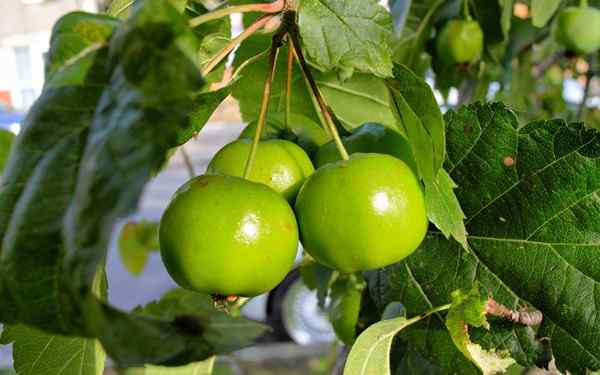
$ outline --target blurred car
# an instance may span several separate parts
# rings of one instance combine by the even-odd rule
[[[0,103],[0,129],[7,130],[17,135],[20,131],[25,115],[19,112],[11,111],[4,104]]]

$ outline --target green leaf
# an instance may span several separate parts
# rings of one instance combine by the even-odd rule
[[[148,260],[150,252],[159,250],[158,237],[158,223],[145,221],[137,222],[130,221],[124,224],[120,233],[117,245],[121,259],[126,269],[134,275],[139,275],[143,270]]]
[[[133,7],[141,0],[113,0],[110,5],[107,11],[107,14],[113,17],[117,17],[121,19],[126,19],[130,17]],[[168,0],[171,5],[181,12],[183,12],[187,4],[188,0]]]
[[[472,342],[469,335],[469,326],[489,328],[489,324],[486,318],[486,314],[487,298],[482,298],[477,283],[470,291],[458,290],[451,293],[452,305],[446,317],[446,325],[454,342],[459,349],[465,356],[479,367],[483,374],[491,374],[503,373],[516,362],[505,352],[485,351],[481,346]]]
[[[391,93],[404,130],[413,151],[420,177],[425,185],[425,195],[429,218],[442,232],[446,237],[451,236],[467,248],[464,214],[454,193],[455,185],[452,180],[441,167],[445,157],[445,126],[443,118],[432,91],[428,84],[405,67],[401,65],[395,65],[394,72],[394,78],[387,81]]]
[[[14,366],[19,375],[102,375],[104,370],[105,355],[100,344],[97,340],[48,334],[39,330],[22,325],[6,326],[0,338],[0,344],[9,344],[14,341],[13,351]]]
[[[256,339],[266,333],[268,329],[265,325],[242,318],[231,316],[223,312],[215,310],[213,301],[211,296],[182,289],[173,289],[165,294],[161,299],[136,310],[136,314],[176,322],[180,325],[182,329],[201,330],[202,335],[215,353],[226,353],[253,344]]]
[[[348,0],[344,1],[328,0],[301,0],[298,10],[298,21],[304,49],[312,62],[321,70],[325,71],[332,70],[357,70],[361,72],[370,73],[380,77],[388,77],[392,75],[392,66],[389,43],[392,32],[392,20],[388,11],[375,0]]]
[[[520,365],[531,366],[543,355],[539,338],[549,338],[558,368],[579,374],[600,368],[599,323],[595,313],[600,275],[595,264],[600,261],[597,234],[600,229],[598,195],[600,187],[600,133],[586,129],[580,124],[569,125],[560,120],[536,122],[520,127],[513,113],[501,104],[478,104],[445,114],[448,132],[448,155],[446,168],[457,185],[456,194],[467,217],[469,252],[438,234],[431,232],[420,248],[404,262],[369,274],[370,295],[381,309],[391,301],[401,301],[410,313],[418,313],[448,301],[448,296],[453,290],[470,287],[475,280],[497,301],[513,309],[529,306],[541,311],[545,319],[537,332],[528,327],[492,321],[490,333],[473,328],[471,339],[485,349],[506,350]],[[401,337],[447,372],[469,373],[464,364],[448,355],[448,335],[442,322],[432,318],[427,325],[419,325]]]
[[[345,364],[344,374],[361,375],[384,375],[391,374],[390,359],[390,353],[393,341],[396,334],[407,327],[419,321],[429,314],[429,312],[409,319],[402,317],[381,321],[371,326],[361,334],[353,345]]]
[[[144,375],[211,375],[213,371],[214,358],[211,358],[205,361],[192,363],[185,366],[175,367],[167,367],[155,366],[149,365],[145,367]]]
[[[15,136],[12,132],[5,130],[0,130],[0,175],[3,170],[10,155],[10,151],[14,142]]]
[[[230,318],[221,316],[217,311],[198,316],[174,309],[171,320],[122,312],[109,305],[93,293],[94,274],[105,258],[114,224],[136,208],[145,184],[163,164],[171,148],[176,145],[179,132],[189,126],[190,115],[195,109],[194,95],[204,87],[197,60],[199,42],[187,24],[187,19],[165,1],[146,0],[136,5],[130,18],[117,28],[110,40],[110,46],[87,52],[70,61],[46,82],[43,93],[29,113],[8,164],[0,196],[0,231],[3,241],[0,256],[0,322],[12,324],[23,323],[55,333],[98,338],[109,355],[117,364],[125,366],[148,364],[175,365],[204,360],[218,352],[234,350],[247,343],[260,329],[250,327],[241,338]]]
[[[342,80],[334,73],[316,73],[315,79],[324,98],[346,130],[350,131],[368,122],[375,122],[403,132],[398,125],[398,119],[390,92],[386,85],[385,80],[369,74],[354,74],[350,79]]]
[[[310,255],[305,254],[299,267],[300,275],[304,283],[308,288],[317,292],[318,304],[322,309],[325,309],[327,300],[329,296],[331,286],[339,276],[339,272],[322,265],[314,260]]]
[[[425,184],[425,197],[429,220],[443,233],[446,238],[452,237],[461,244],[464,248],[468,248],[466,229],[464,223],[465,215],[455,194],[454,190],[457,186],[452,179],[444,169],[439,170],[436,180],[430,184]]]
[[[47,55],[47,61],[45,74],[48,79],[72,59],[77,60],[80,55],[84,55],[90,51],[106,46],[111,35],[115,28],[119,26],[120,22],[116,19],[108,16],[92,14],[81,12],[74,12],[68,14],[63,17],[54,25],[50,42],[50,48]]]
[[[267,55],[249,64],[239,73],[239,78],[233,89],[232,95],[238,100],[243,120],[247,122],[255,121],[258,117],[265,79],[267,75]],[[292,89],[291,112],[304,116],[317,123],[320,121],[298,65],[295,62],[292,79]],[[277,68],[271,90],[271,95],[269,104],[270,113],[285,112],[285,96],[287,61],[287,46],[283,46],[279,51],[277,62]],[[235,53],[234,66],[238,68],[247,60],[268,49],[271,43],[271,35],[254,35],[244,42]]]
[[[533,25],[537,27],[544,27],[556,11],[561,3],[561,0],[531,0],[531,9],[532,21]]]
[[[195,135],[201,131],[220,104],[229,96],[235,83],[233,82],[214,91],[204,91],[193,95],[193,106],[194,108],[190,115],[189,125],[179,129],[177,136],[176,144],[181,145],[187,142]]]

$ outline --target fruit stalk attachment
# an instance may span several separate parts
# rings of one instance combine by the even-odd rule
[[[472,18],[469,8],[469,0],[463,0],[463,15],[465,19],[469,21],[473,19]]]
[[[288,129],[290,128],[291,102],[291,99],[293,66],[294,52],[292,46],[288,41],[287,69],[286,84],[286,92],[285,115],[285,128]],[[289,35],[288,38],[289,41]]]
[[[245,167],[243,177],[244,179],[248,179],[251,171],[253,161],[254,161],[266,119],[270,97],[271,88],[275,73],[278,51],[282,43],[283,34],[277,32],[273,37],[269,55],[268,66],[268,73],[265,80],[261,105],[256,130],[248,158]]]
[[[214,56],[210,60],[202,70],[202,75],[205,76],[211,72],[234,48],[256,32],[257,31],[264,26],[276,16],[274,15],[268,15],[261,18],[256,21],[236,37],[233,39]]]
[[[289,42],[294,51],[300,67],[309,85],[309,88],[312,94],[315,98],[318,104],[326,125],[334,141],[343,160],[348,160],[349,156],[343,144],[340,136],[335,126],[331,112],[320,92],[320,91],[309,68],[302,51],[300,45],[297,26],[295,22],[295,13],[291,11],[284,13],[284,18],[288,18],[294,20],[289,27],[288,33],[289,37]]]
[[[282,11],[285,5],[285,0],[276,0],[275,2],[266,4],[262,3],[240,5],[227,7],[216,10],[191,19],[189,22],[190,27],[196,27],[204,23],[228,16],[235,13],[259,12],[264,13],[278,13]]]

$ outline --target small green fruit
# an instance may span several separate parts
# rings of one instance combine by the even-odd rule
[[[367,123],[355,129],[350,136],[343,137],[343,143],[346,149],[349,154],[358,153],[379,153],[394,156],[403,161],[412,169],[414,173],[417,173],[417,166],[412,154],[411,148],[406,138],[397,132],[381,124]],[[329,142],[319,148],[314,160],[317,168],[332,162],[339,161],[341,158],[334,142]]]
[[[473,63],[480,59],[483,51],[484,39],[483,32],[477,21],[469,20],[454,19],[447,22],[439,34],[436,41],[436,46],[437,54],[446,65]]]
[[[555,36],[558,42],[564,46],[567,50],[583,55],[589,54],[600,49],[600,10],[590,7],[568,7],[561,11],[558,17],[555,32]]]
[[[255,296],[269,291],[282,281],[293,265],[298,246],[298,231],[295,216],[289,204],[276,192],[264,185],[229,176],[213,175],[204,175],[192,179],[183,185],[175,194],[161,219],[159,233],[161,255],[168,272],[181,287],[200,292],[223,295]]]
[[[315,171],[312,163],[304,151],[297,145],[288,141],[275,139],[260,142],[250,173],[249,180],[267,185],[285,197],[289,202],[293,202],[304,181]],[[217,152],[209,164],[207,174],[220,174],[240,177],[243,175],[246,163],[251,147],[251,140],[245,139],[239,139],[227,145]]]
[[[296,212],[300,228],[302,242],[306,251],[320,263],[345,273],[349,273],[379,268],[400,261],[412,253],[424,239],[428,225],[424,197],[419,182],[409,166],[402,161],[390,156],[381,154],[353,154],[349,160],[325,165],[317,170],[308,180],[299,193],[296,204]]]
[[[360,312],[362,297],[362,291],[357,288],[347,287],[348,282],[342,281],[338,287],[339,281],[336,281],[332,287],[332,302],[328,312],[330,321],[337,337],[347,345],[351,345],[355,340],[357,335],[357,331],[356,327],[358,322]],[[337,292],[336,289],[342,289]]]

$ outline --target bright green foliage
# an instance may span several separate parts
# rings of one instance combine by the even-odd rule
[[[134,275],[141,274],[148,260],[150,252],[159,250],[158,237],[158,224],[153,222],[143,221],[137,222],[131,221],[124,224],[119,235],[118,244],[119,253],[124,266],[128,271]]]
[[[409,255],[416,249],[424,237],[428,223],[426,215],[424,197],[419,183],[411,169],[403,162],[387,155],[379,154],[353,154],[349,160],[326,165],[317,170],[308,180],[301,190],[296,202],[296,212],[300,227],[302,243],[306,251],[320,263],[344,273],[349,273],[382,267],[401,260]]]
[[[598,329],[594,301],[598,288],[596,233],[598,229],[596,192],[600,189],[599,164],[600,137],[596,131],[584,129],[580,124],[567,125],[564,121],[543,121],[519,127],[513,113],[500,104],[475,105],[447,113],[448,139],[448,156],[446,168],[458,185],[457,196],[466,214],[470,253],[432,231],[419,249],[403,263],[369,274],[370,295],[381,309],[391,301],[401,301],[412,315],[446,303],[451,292],[460,288],[470,289],[473,280],[479,280],[484,291],[490,292],[497,301],[513,309],[529,305],[543,312],[544,320],[537,333],[532,328],[492,322],[489,334],[473,328],[471,339],[485,349],[508,350],[511,357],[522,365],[531,366],[543,355],[539,338],[550,337],[559,369],[568,369],[574,373],[583,373],[585,368],[600,369],[599,335],[589,335]],[[416,350],[445,372],[476,373],[472,366],[456,359],[458,354],[448,354],[456,351],[442,321],[432,317],[427,324],[418,325],[401,335]]]
[[[274,139],[260,142],[250,171],[249,180],[267,185],[280,194],[291,203],[295,202],[296,195],[308,177],[314,172],[314,168],[308,156],[297,144],[284,140]],[[209,164],[206,173],[243,177],[247,159],[253,142],[248,139],[241,139],[230,143],[217,152]]]
[[[597,51],[600,47],[600,27],[597,26],[600,24],[600,10],[592,7],[569,7],[561,11],[557,19],[555,34],[557,41],[565,47],[569,51],[584,55]]]
[[[532,0],[531,4],[532,24],[537,27],[542,27],[546,25],[546,24],[554,14],[561,3],[561,0]]]
[[[392,26],[390,14],[381,6],[377,0],[348,0],[344,1],[328,0],[303,0],[299,2],[298,21],[304,49],[313,62],[322,70],[338,70],[347,78],[354,70],[371,73],[380,77],[391,77],[392,63],[389,48]],[[336,39],[329,39],[327,35],[336,35]]]
[[[162,258],[169,273],[180,286],[207,294],[254,296],[269,291],[282,281],[291,268],[296,254],[298,238],[298,231],[295,217],[287,202],[273,190],[262,184],[250,182],[237,177],[214,175],[205,175],[190,180],[180,188],[172,199],[161,220],[160,227],[160,245]]]
[[[460,20],[456,19],[448,22],[442,29],[436,40],[436,50],[439,57],[448,65],[452,64],[473,63],[480,59],[483,51],[483,41],[484,37],[483,32],[477,21],[469,20]]]

